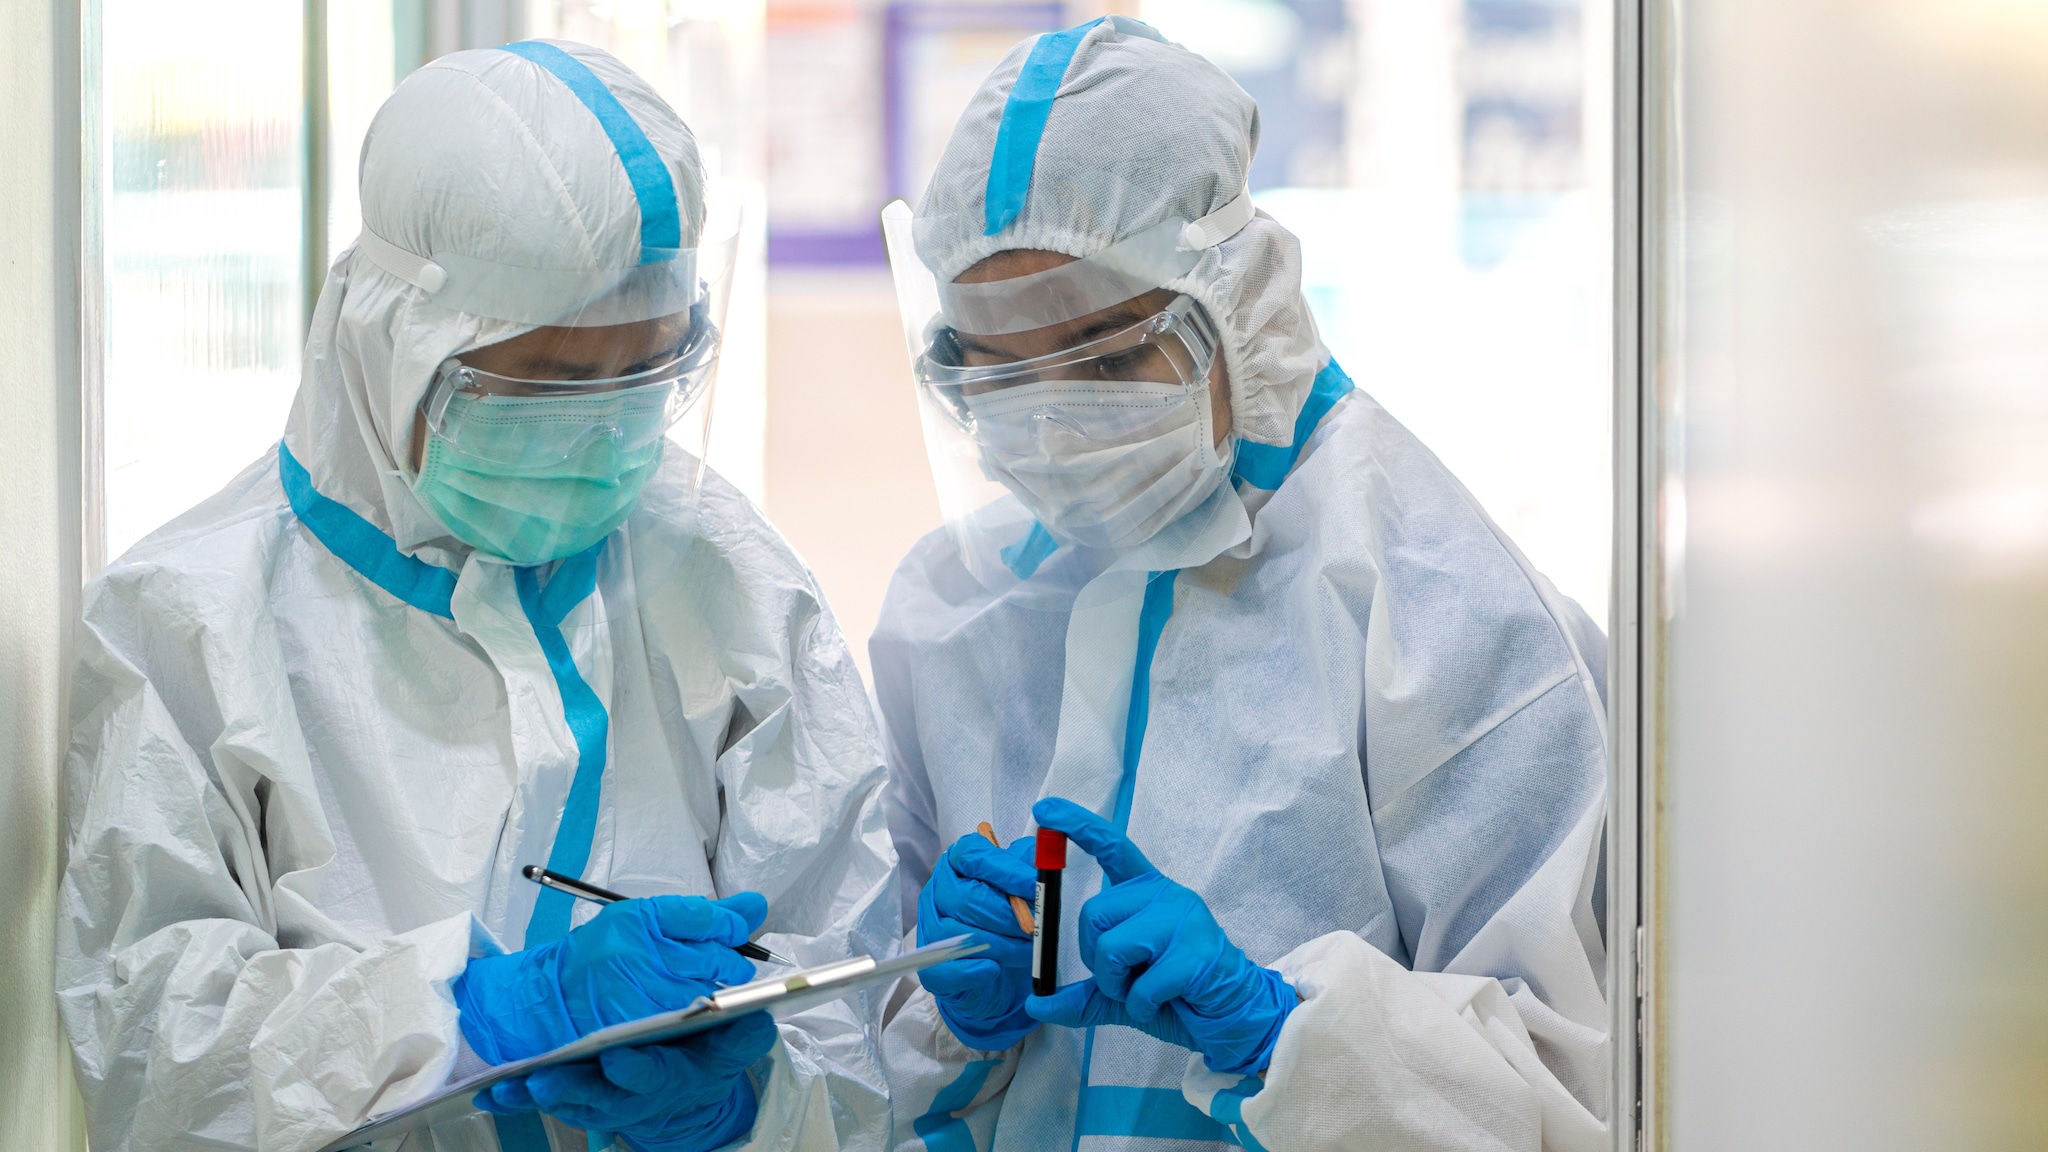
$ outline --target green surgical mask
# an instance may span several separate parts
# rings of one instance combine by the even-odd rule
[[[460,394],[450,398],[442,432],[430,432],[423,466],[414,485],[415,495],[458,537],[480,551],[524,567],[573,556],[601,540],[626,520],[661,459],[670,388],[659,386],[566,398]]]

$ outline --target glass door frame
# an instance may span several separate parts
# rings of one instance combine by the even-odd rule
[[[1681,393],[1674,321],[1679,294],[1677,203],[1681,174],[1678,168],[1679,9],[1676,0],[1614,0],[1613,332],[1614,558],[1609,632],[1610,730],[1614,761],[1609,799],[1608,986],[1613,1052],[1609,1102],[1611,1146],[1617,1152],[1648,1152],[1662,1146],[1660,1083],[1662,900],[1659,822],[1665,706],[1665,627],[1677,605],[1672,582],[1684,531],[1677,414]]]

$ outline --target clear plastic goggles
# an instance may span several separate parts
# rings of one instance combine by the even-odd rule
[[[1217,330],[1191,297],[1179,295],[1164,309],[1126,327],[1050,353],[1026,359],[1004,359],[1001,350],[986,340],[940,323],[913,367],[920,389],[929,392],[965,433],[974,434],[974,412],[1001,398],[999,393],[1031,384],[1059,383],[1069,391],[1099,384],[1109,394],[1125,391],[1119,385],[1142,384],[1176,385],[1190,389],[1205,386],[1218,348]]]
[[[581,454],[601,440],[624,452],[643,448],[665,435],[709,390],[718,359],[720,333],[711,318],[708,293],[681,319],[677,341],[628,374],[599,379],[537,380],[495,374],[463,363],[459,356],[442,362],[420,405],[428,431],[475,459],[512,468],[548,466]]]

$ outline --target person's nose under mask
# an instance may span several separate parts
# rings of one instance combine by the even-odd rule
[[[456,536],[485,554],[525,567],[575,555],[604,538],[627,519],[662,458],[665,397],[621,392],[569,398],[458,395],[450,400],[449,420],[460,429],[453,439],[432,432],[414,489],[417,496]]]
[[[1228,473],[1235,440],[1216,447],[1207,388],[1176,384],[1044,381],[963,397],[972,415],[984,473],[1003,484],[1055,535],[1089,547],[1122,549],[1139,545],[1206,499]]]

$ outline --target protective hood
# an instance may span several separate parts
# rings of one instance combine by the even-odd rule
[[[342,253],[328,270],[308,336],[300,384],[284,439],[320,493],[347,506],[390,535],[402,551],[456,569],[469,550],[416,499],[407,481],[416,408],[441,361],[465,351],[512,338],[535,326],[531,318],[509,319],[461,311],[453,293],[437,297],[433,255],[464,271],[495,267],[555,278],[604,276],[696,245],[704,226],[704,178],[693,135],[656,92],[623,64],[602,50],[571,42],[532,41],[445,56],[406,76],[374,118],[362,149],[360,190],[365,238]]]
[[[998,250],[1037,249],[1088,259],[1169,220],[1197,221],[1220,214],[1242,195],[1260,132],[1257,103],[1220,69],[1138,21],[1116,16],[1018,44],[976,92],[950,138],[917,215],[943,224],[918,229],[917,255],[942,285]],[[1218,326],[1231,385],[1233,432],[1246,440],[1288,445],[1296,416],[1327,357],[1302,294],[1299,243],[1291,233],[1260,212],[1223,241],[1206,248],[1187,273],[1162,285],[1197,299]]]

